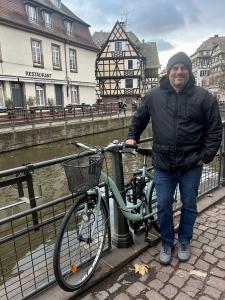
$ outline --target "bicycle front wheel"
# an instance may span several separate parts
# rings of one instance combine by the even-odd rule
[[[105,201],[101,199],[99,211],[97,209],[97,196],[82,196],[84,197],[74,204],[66,214],[64,218],[58,234],[57,239],[55,244],[53,261],[55,277],[60,287],[66,291],[75,291],[85,284],[93,274],[100,259],[103,249],[106,236],[108,214],[108,210],[106,206]],[[94,233],[93,231],[93,227],[95,227]]]

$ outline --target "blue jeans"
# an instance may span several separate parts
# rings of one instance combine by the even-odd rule
[[[182,203],[181,211],[181,215],[178,234],[178,238],[179,242],[185,244],[192,239],[193,232],[193,228],[195,221],[197,217],[197,208],[196,201],[198,193],[198,189],[202,172],[202,166],[195,166],[187,170],[179,171],[167,171],[156,169],[154,171],[154,181],[156,189],[157,202],[158,216],[158,220],[160,228],[162,244],[166,246],[173,247],[174,243],[174,238],[175,236],[173,222],[173,213],[172,209],[174,193],[176,188],[177,184],[179,185],[180,194]]]

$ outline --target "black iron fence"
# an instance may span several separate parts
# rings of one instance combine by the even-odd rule
[[[39,291],[46,288],[55,281],[52,264],[54,244],[57,230],[66,212],[77,198],[76,195],[69,194],[41,205],[37,206],[35,191],[33,178],[33,174],[35,170],[59,164],[68,159],[76,157],[78,155],[71,155],[65,157],[12,169],[0,172],[0,189],[13,185],[17,188],[19,203],[28,202],[31,208],[22,212],[8,216],[0,220],[0,299],[14,300],[23,299],[28,299],[33,295]],[[109,250],[111,246],[111,241],[110,228],[108,228],[105,247],[105,251]],[[106,186],[99,185],[105,195],[106,201],[109,202],[108,190]],[[10,209],[13,205],[5,205],[4,210]],[[6,199],[8,194],[5,194]]]
[[[109,104],[89,105],[69,105],[65,107],[57,106],[52,106],[34,107],[27,109],[23,108],[7,109],[0,109],[0,121],[1,127],[16,126],[28,124],[33,124],[37,123],[54,121],[55,122],[65,120],[72,120],[70,119],[79,120],[85,118],[90,118],[94,119],[100,117],[108,116],[112,116],[118,114],[118,107],[117,103],[107,103]]]
[[[4,171],[0,171],[0,190],[13,185],[21,202],[29,203],[30,208],[18,213],[9,214],[0,220],[0,299],[5,300],[29,299],[33,295],[51,285],[55,280],[53,273],[52,258],[56,234],[59,226],[65,213],[75,200],[74,196],[69,194],[37,206],[37,193],[34,187],[34,171],[54,165],[59,165],[65,160],[76,157],[76,155],[69,156],[38,163],[24,166]],[[224,150],[224,140],[220,151],[212,163],[204,167],[199,194],[209,193],[214,189],[219,187],[220,183],[224,184],[225,173]],[[118,238],[122,231],[123,239],[127,229],[120,228],[121,222],[115,219],[114,224],[115,227],[113,231],[117,233],[118,243],[120,242]],[[110,228],[108,228],[107,241],[105,248],[107,251],[111,246],[111,239]],[[107,187],[102,186],[102,188],[108,203],[109,197]],[[113,160],[115,164],[122,163],[122,155]],[[115,172],[122,169],[117,166],[112,166]],[[11,205],[6,205],[7,209],[10,209]],[[3,196],[7,199],[7,193]],[[1,214],[2,208],[0,209]]]

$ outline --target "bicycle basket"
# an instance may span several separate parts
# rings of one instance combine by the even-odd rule
[[[62,163],[67,179],[69,189],[71,193],[80,193],[84,192],[93,187],[99,184],[99,182],[103,161],[103,156],[99,154],[94,156],[82,157],[74,159],[69,160]]]

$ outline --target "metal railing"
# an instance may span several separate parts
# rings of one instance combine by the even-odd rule
[[[72,195],[65,195],[61,197],[44,204],[37,206],[37,198],[34,186],[34,171],[40,169],[46,168],[54,165],[58,166],[64,161],[71,158],[75,158],[78,155],[71,155],[65,157],[28,165],[8,170],[0,171],[0,189],[15,185],[20,201],[30,204],[30,208],[22,212],[7,216],[0,220],[0,300],[11,300],[28,299],[33,295],[55,282],[52,263],[53,251],[56,234],[63,217],[75,199]],[[220,183],[224,184],[225,172],[224,149],[225,139],[223,139],[222,147],[212,163],[204,167],[200,185],[199,196],[210,192],[215,188],[219,187]],[[127,236],[126,246],[130,244],[129,230],[126,223],[121,215],[117,215],[118,211],[114,211],[115,216],[113,233],[117,235],[115,243],[119,248],[124,246],[124,236]],[[117,165],[122,163],[122,153],[119,157],[113,158],[114,165],[111,166],[115,173],[124,171]],[[110,228],[108,228],[105,250],[111,249],[111,235]],[[108,190],[106,186],[102,186],[103,191],[108,203],[109,201]],[[121,245],[120,234],[122,237],[122,246]],[[123,173],[119,176],[123,179]],[[10,210],[10,204],[6,207]],[[7,198],[7,193],[4,198]],[[123,228],[120,227],[123,223]]]
[[[0,109],[0,122],[1,126],[7,127],[23,125],[30,124],[34,124],[44,122],[53,122],[69,120],[80,120],[85,118],[89,118],[94,119],[101,117],[117,115],[118,113],[118,107],[117,103],[108,103],[110,104],[88,105],[69,105],[66,107],[56,106],[52,106],[34,107],[27,109],[23,108],[9,109]]]
[[[21,205],[24,202],[29,203],[31,208],[19,213],[4,218],[0,220],[0,300],[9,300],[28,299],[33,295],[55,282],[52,263],[54,246],[56,234],[59,227],[66,212],[77,198],[76,195],[69,194],[57,199],[52,200],[48,203],[37,206],[33,178],[33,172],[36,170],[59,164],[71,158],[75,158],[77,155],[68,156],[43,162],[20,167],[0,172],[0,189],[8,186],[15,185],[17,190]],[[106,242],[104,250],[106,251],[111,248],[111,238],[110,227],[108,227],[107,232]],[[109,201],[108,188],[104,185],[100,185],[102,191],[108,204]],[[9,209],[14,205],[6,205],[4,210]]]

